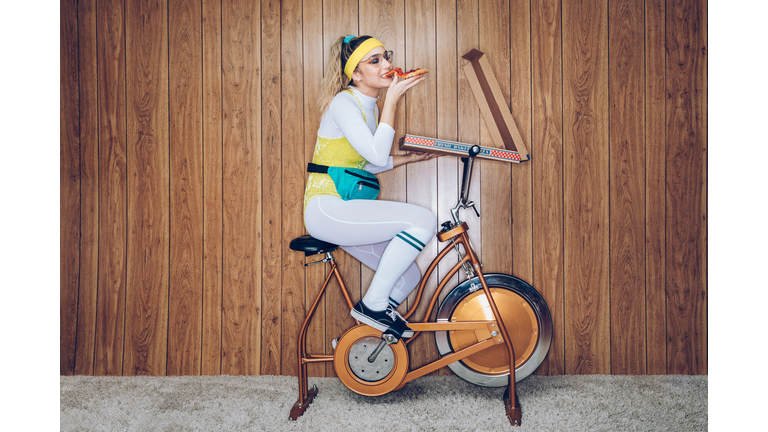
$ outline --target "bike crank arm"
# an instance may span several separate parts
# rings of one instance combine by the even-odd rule
[[[384,334],[382,337],[382,341],[380,342],[372,353],[367,359],[369,363],[375,362],[377,357],[386,345],[390,345],[399,341],[396,337],[390,334]]]

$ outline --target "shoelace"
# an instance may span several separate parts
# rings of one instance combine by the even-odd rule
[[[403,321],[407,324],[407,322],[402,316],[399,312],[398,312],[390,305],[388,305],[385,313],[394,321],[397,321],[399,316],[399,319]]]

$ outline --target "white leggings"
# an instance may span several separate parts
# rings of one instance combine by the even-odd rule
[[[312,237],[341,246],[348,253],[376,272],[369,288],[363,300],[367,307],[373,310],[384,310],[389,302],[396,308],[418,284],[421,274],[414,260],[436,231],[436,216],[429,210],[416,205],[398,202],[374,200],[354,200],[346,201],[332,195],[321,195],[310,200],[303,215],[307,231]]]

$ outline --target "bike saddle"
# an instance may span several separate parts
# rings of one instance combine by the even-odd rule
[[[289,247],[295,251],[304,252],[306,256],[335,251],[338,247],[337,245],[319,240],[314,238],[309,235],[304,235],[291,240]]]

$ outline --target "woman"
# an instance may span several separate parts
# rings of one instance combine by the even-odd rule
[[[311,171],[305,192],[304,219],[307,232],[315,238],[338,245],[376,272],[367,293],[351,312],[355,319],[383,331],[389,330],[403,337],[411,337],[413,332],[395,309],[417,285],[421,276],[414,260],[436,231],[436,217],[430,210],[407,203],[362,199],[342,200],[330,175]],[[340,38],[332,45],[319,100],[322,116],[312,163],[325,166],[363,169],[375,175],[401,165],[431,158],[430,154],[413,153],[395,156],[389,156],[395,133],[393,128],[397,101],[411,88],[425,80],[424,76],[402,80],[395,76],[387,78],[381,76],[392,69],[392,51],[386,51],[382,43],[369,36],[349,36]],[[382,89],[387,90],[380,118],[375,104]]]

